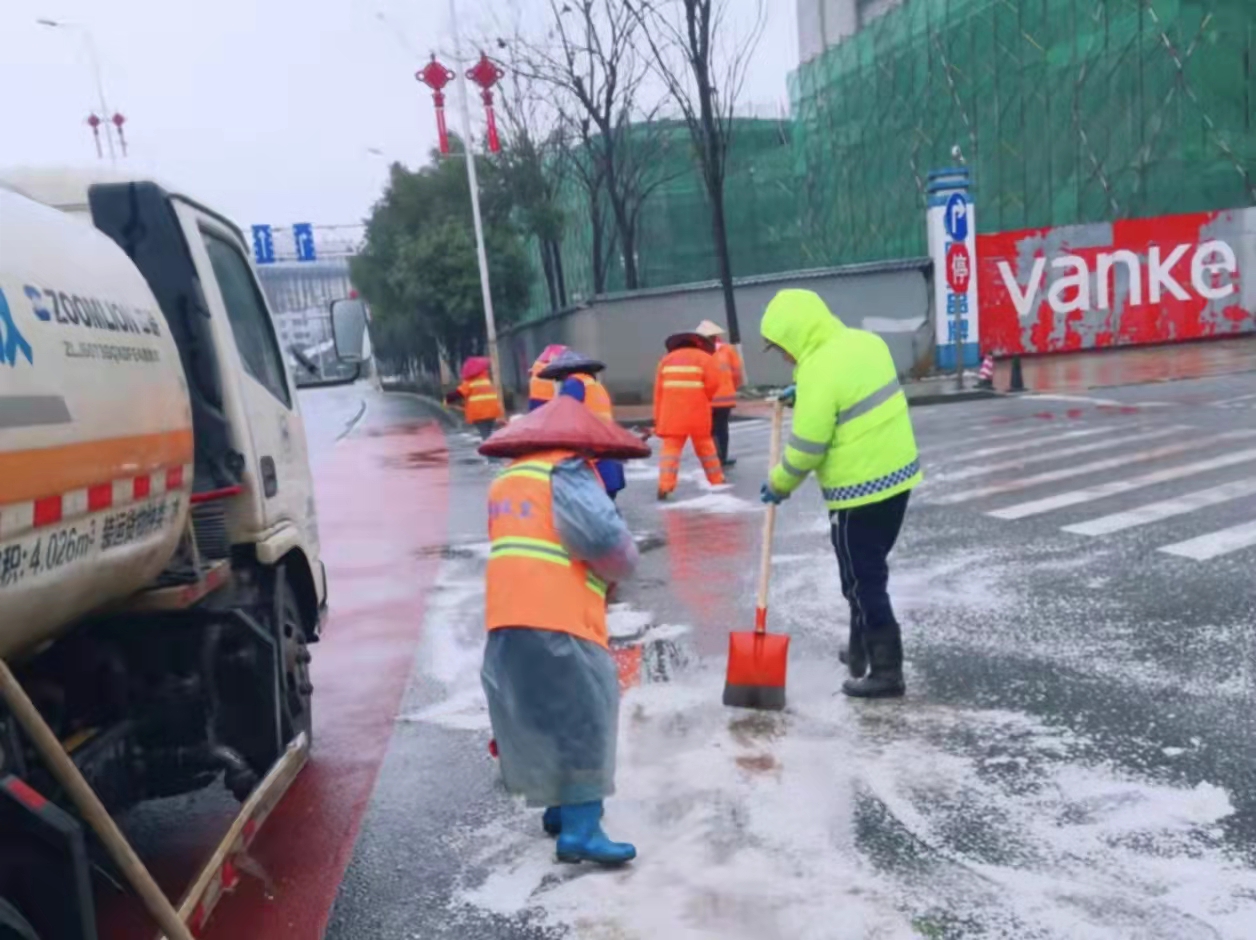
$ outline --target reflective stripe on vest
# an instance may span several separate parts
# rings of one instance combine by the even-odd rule
[[[904,483],[921,471],[918,458],[905,466],[880,478],[855,485],[823,489],[823,496],[827,502],[840,502],[874,495],[893,488]]]
[[[705,388],[705,383],[701,381],[686,380],[677,377],[683,375],[702,375],[704,371],[703,367],[698,365],[664,365],[661,370],[663,377],[662,387],[666,389],[671,388],[695,388],[700,389]],[[670,379],[669,376],[677,376]]]
[[[846,423],[864,415],[888,401],[902,390],[897,377],[875,391],[839,412],[836,418],[838,424]]]
[[[510,465],[491,484],[489,496],[489,523],[490,545],[487,573],[486,620],[488,629],[519,627],[553,630],[606,646],[606,583],[596,576],[585,563],[572,557],[560,540],[553,516],[552,477],[554,466],[577,455],[558,450],[529,456]]]

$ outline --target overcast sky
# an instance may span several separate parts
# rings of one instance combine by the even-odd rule
[[[168,181],[220,209],[244,227],[255,222],[336,224],[361,221],[381,190],[389,160],[420,164],[436,139],[430,93],[412,77],[430,50],[451,47],[446,0],[0,0],[0,166],[95,163],[95,150],[86,120],[98,100],[82,31],[37,26],[36,18],[51,18],[87,27],[96,41],[109,107],[124,114],[132,167]],[[793,0],[768,0],[772,10],[744,97],[758,107],[786,102],[785,77],[798,58]],[[484,26],[483,10],[495,7],[504,14],[512,0],[460,0],[466,34]],[[455,96],[450,96],[450,127],[460,128]],[[479,102],[473,97],[472,120],[483,122]],[[542,0],[513,0],[525,6]]]

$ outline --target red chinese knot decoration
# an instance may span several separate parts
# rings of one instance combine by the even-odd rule
[[[100,127],[102,123],[102,119],[92,112],[86,120],[93,134],[98,155],[98,158],[103,158],[103,152],[100,139]]]
[[[455,77],[455,73],[439,63],[433,53],[429,63],[415,75],[418,80],[432,89],[436,115],[440,153],[449,154],[449,142],[444,110],[445,98],[443,89]]]
[[[115,113],[111,119],[116,129],[123,157],[127,157],[127,144],[124,131],[124,125],[127,119],[120,113]]]
[[[490,152],[496,153],[500,151],[500,143],[497,130],[493,105],[492,89],[504,75],[505,71],[500,64],[482,52],[479,61],[466,73],[468,78],[481,88],[481,97],[485,107],[487,123],[487,145]]]

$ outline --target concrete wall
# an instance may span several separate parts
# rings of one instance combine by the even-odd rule
[[[602,378],[616,402],[623,404],[650,401],[655,370],[667,335],[695,327],[704,318],[726,325],[722,295],[718,283],[710,282],[674,288],[643,291],[600,298],[585,306],[510,329],[499,337],[504,386],[524,391],[530,364],[547,343],[561,343],[608,363]],[[791,369],[778,354],[765,352],[757,328],[764,308],[777,291],[791,286],[815,290],[847,325],[878,331],[889,345],[901,375],[928,369],[933,354],[933,330],[931,322],[931,269],[927,258],[900,261],[800,272],[738,280],[736,298],[749,383],[756,385],[784,385],[790,381]]]

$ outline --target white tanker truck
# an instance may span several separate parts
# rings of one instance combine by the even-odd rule
[[[317,641],[327,604],[306,438],[296,396],[242,234],[229,220],[193,200],[153,182],[77,172],[17,171],[0,175],[0,657],[106,811],[116,813],[147,799],[189,792],[221,779],[243,801],[311,726],[310,643]],[[110,864],[64,780],[0,702],[0,940],[93,940],[97,937],[91,872]]]

